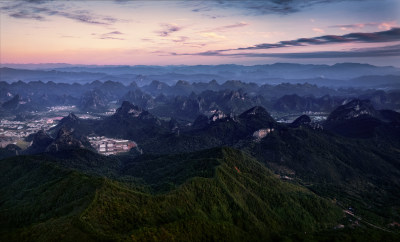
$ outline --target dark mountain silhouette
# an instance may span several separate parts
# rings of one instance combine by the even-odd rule
[[[159,81],[154,80],[148,85],[141,88],[142,90],[155,96],[161,94],[161,93],[168,94],[169,90],[171,87],[164,83]]]
[[[257,106],[248,110],[237,116],[231,114],[227,114],[217,109],[211,116],[200,115],[197,117],[192,126],[182,128],[179,136],[173,135],[163,135],[156,139],[149,142],[143,142],[141,146],[145,153],[154,153],[161,154],[182,152],[193,151],[225,145],[230,145],[234,146],[240,142],[247,140],[252,140],[254,132],[263,129],[271,129],[281,127],[269,114],[264,108]]]
[[[301,115],[301,116],[294,120],[291,124],[292,127],[298,127],[306,125],[310,125],[311,123],[311,118],[309,116],[305,115]]]
[[[168,123],[163,121],[162,121],[147,111],[141,108],[126,101],[124,101],[121,106],[121,107],[117,109],[115,114],[105,119],[100,121],[97,126],[93,129],[96,134],[103,135],[110,137],[122,138],[136,141],[140,143],[145,140],[156,138],[163,133],[168,132]]]
[[[399,134],[399,113],[392,111],[388,111],[376,110],[369,100],[363,100],[355,99],[337,108],[328,116],[328,118],[324,124],[324,128],[341,135],[351,137],[366,138],[378,135],[396,138],[395,137]]]
[[[134,89],[136,90],[131,90],[124,95],[121,99],[121,103],[124,101],[128,101],[138,106],[146,109],[153,108],[155,105],[155,100],[150,95],[143,92],[139,89]],[[164,101],[166,100],[161,100]]]
[[[44,131],[42,130],[41,130],[36,133],[32,135],[32,143],[30,147],[29,146],[25,153],[30,154],[40,153],[45,152],[48,146],[52,143],[54,139]]]
[[[20,104],[19,103],[21,100],[20,96],[18,94],[16,95],[11,99],[7,101],[2,104],[2,108],[8,111],[13,111],[17,110]]]
[[[65,125],[59,128],[55,138],[52,138],[50,135],[43,131],[39,131],[32,135],[32,144],[28,148],[28,149],[23,152],[26,154],[36,154],[46,152],[55,152],[71,150],[78,149],[93,149],[90,144],[87,138],[74,132],[74,129],[69,128]]]
[[[369,100],[364,100],[354,99],[347,103],[336,108],[328,117],[327,121],[342,121],[354,118],[356,118],[363,115],[367,115],[373,117],[377,117],[378,113],[373,106]]]
[[[69,130],[68,128],[64,127],[62,127],[58,132],[57,136],[52,142],[48,147],[47,145],[46,151],[51,152],[55,152],[69,150],[80,149],[85,148],[92,149],[88,139],[86,137],[82,136],[78,138],[73,135],[73,130]]]
[[[79,107],[82,111],[86,111],[95,112],[105,111],[107,107],[107,101],[103,92],[97,89],[88,92],[84,94],[81,98],[80,102]]]

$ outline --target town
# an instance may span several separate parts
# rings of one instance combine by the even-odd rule
[[[53,107],[49,107],[47,112],[32,112],[27,117],[11,116],[1,120],[0,123],[0,148],[3,148],[10,144],[16,145],[23,149],[27,148],[32,142],[25,142],[25,138],[41,130],[47,131],[54,127],[66,116],[71,112],[76,112],[77,110],[75,106],[55,106]],[[103,155],[114,155],[120,153],[127,152],[131,149],[137,147],[137,145],[134,141],[109,138],[103,136],[101,137],[88,137],[89,140],[93,148],[99,153]],[[97,115],[93,115],[88,113],[83,113],[75,114],[81,119],[99,119],[103,116],[108,116],[114,113],[109,110],[108,112]]]

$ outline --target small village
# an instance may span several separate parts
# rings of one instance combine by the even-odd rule
[[[92,147],[96,149],[98,153],[105,155],[114,155],[120,153],[127,152],[131,149],[137,147],[137,144],[133,141],[128,140],[124,140],[109,138],[102,136],[96,136],[94,137],[88,137]]]
[[[63,117],[64,116],[68,115],[68,111],[72,111],[76,106],[57,106],[49,108],[48,113],[42,112],[37,112],[31,115],[40,116],[40,119],[21,120],[17,120],[14,118],[0,120],[0,148],[3,148],[10,144],[20,144],[28,136],[41,130],[45,130],[46,131],[56,126]],[[138,145],[133,141],[109,138],[102,136],[98,136],[96,137],[88,137],[91,144],[97,151],[99,153],[105,155],[114,155],[120,153],[127,152]],[[79,114],[79,118],[84,119],[99,119],[99,116],[95,116],[85,113]],[[108,115],[103,113],[102,113],[102,115]]]
[[[4,119],[0,121],[0,147],[4,148],[9,144],[16,144],[18,140],[20,140],[28,136],[41,130],[47,130],[55,126],[59,120],[60,120],[64,117],[53,117],[51,118],[42,118],[37,120],[23,121],[18,121],[8,120]]]

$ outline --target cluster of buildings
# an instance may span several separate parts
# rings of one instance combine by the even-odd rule
[[[98,152],[99,153],[105,155],[113,155],[124,152],[128,152],[128,151],[133,148],[138,146],[137,145],[134,141],[127,140],[123,140],[111,138],[107,138],[103,136],[100,137],[98,136],[94,137],[88,137],[89,140],[93,148],[95,148]]]
[[[262,129],[258,130],[253,133],[253,137],[257,140],[260,140],[265,137],[270,133],[274,131],[274,129],[272,128],[265,128],[267,129]]]
[[[53,124],[61,120],[62,119],[64,118],[62,117],[54,117],[52,118],[48,118],[46,122],[48,124]]]
[[[29,115],[30,116],[28,120],[21,119],[17,121],[15,116],[8,117],[8,119],[0,119],[0,147],[5,147],[9,144],[16,144],[20,140],[22,140],[26,137],[41,130],[48,130],[57,125],[61,119],[62,119],[70,113],[77,110],[76,106],[72,105],[70,106],[57,106],[49,107],[46,111],[42,112],[34,111],[36,112],[30,112]],[[100,152],[100,148],[98,149],[100,153],[119,153],[121,149],[125,151],[137,145],[131,141],[126,141],[122,142],[118,140],[113,140],[116,142],[112,143],[110,140],[110,147],[101,147],[102,152]],[[94,116],[90,114],[81,114],[77,116],[82,119],[100,119],[100,116]],[[111,147],[114,143],[117,148],[113,149]]]
[[[76,108],[76,106],[74,105],[70,105],[72,106],[56,106],[50,107],[48,108],[48,112],[58,112],[63,111],[68,112],[72,110],[75,110]]]
[[[328,115],[329,115],[329,113],[323,112],[316,112],[310,111],[306,111],[302,113],[305,114],[309,116],[311,117],[309,118],[311,118],[313,122],[320,122],[326,120]]]
[[[17,121],[5,120],[5,119],[0,121],[0,142],[2,139],[2,137],[9,138],[16,138],[20,139],[25,137],[42,129],[47,130],[55,125],[54,122],[57,118],[53,119],[43,118],[38,120],[30,121]]]
[[[106,112],[104,114],[105,116],[109,116],[115,114],[116,110],[115,108],[112,108],[110,109]]]

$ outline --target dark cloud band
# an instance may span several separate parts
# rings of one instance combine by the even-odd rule
[[[237,57],[250,57],[263,58],[267,57],[284,58],[298,59],[317,58],[348,58],[381,57],[400,56],[400,45],[393,45],[391,46],[382,47],[376,48],[366,48],[354,49],[346,51],[320,51],[312,52],[290,53],[239,53],[229,54],[221,53],[217,51],[212,51],[195,54],[193,55],[209,56],[214,56]],[[172,55],[182,55],[180,54],[172,53]],[[191,55],[193,54],[182,54],[185,55]]]
[[[316,45],[320,45],[342,43],[349,43],[353,42],[362,43],[374,43],[385,42],[400,41],[400,28],[392,28],[392,29],[385,31],[369,33],[352,33],[344,35],[328,35],[320,36],[312,38],[300,38],[295,40],[283,41],[276,43],[271,44],[269,43],[264,43],[249,47],[234,49],[237,50],[255,50],[268,49],[290,47],[297,46]],[[229,50],[220,50],[220,52],[227,51]]]
[[[212,10],[216,8],[238,9],[244,12],[249,15],[283,14],[284,15],[301,11],[303,9],[308,8],[314,5],[325,4],[336,2],[351,1],[358,1],[356,0],[292,0],[261,0],[257,1],[251,0],[234,1],[228,0],[211,0],[207,1],[182,1],[185,6],[193,7],[192,12],[207,12]]]

